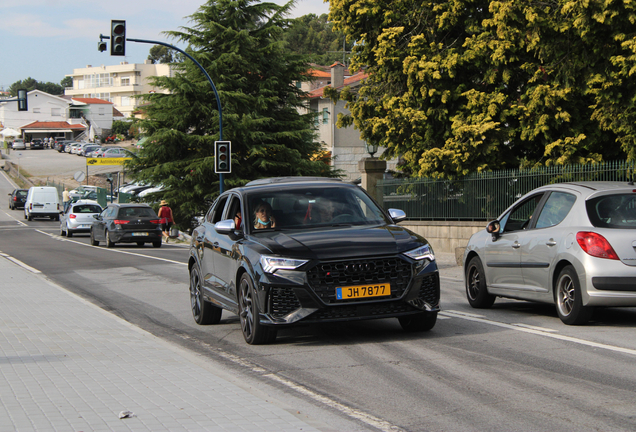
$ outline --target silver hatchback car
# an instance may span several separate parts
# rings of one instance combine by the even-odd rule
[[[560,319],[567,325],[583,324],[590,320],[594,306],[636,306],[636,185],[625,182],[581,182],[556,184],[538,188],[523,196],[503,213],[498,219],[489,223],[486,229],[472,235],[463,257],[466,292],[470,305],[476,308],[489,308],[495,302],[496,296],[555,304]]]

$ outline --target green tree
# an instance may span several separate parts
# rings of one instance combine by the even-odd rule
[[[406,173],[424,176],[451,177],[472,172],[510,167],[591,162],[635,155],[636,122],[634,106],[636,85],[629,77],[635,66],[636,39],[633,24],[636,20],[635,5],[627,2],[520,1],[450,0],[445,2],[398,0],[386,4],[359,0],[332,0],[330,17],[336,28],[359,42],[354,48],[353,67],[366,68],[369,77],[358,91],[329,92],[332,97],[346,100],[352,116],[339,118],[339,126],[355,124],[365,139],[388,146],[387,157],[402,156]]]
[[[310,62],[322,65],[327,65],[331,64],[335,61],[341,61],[348,62],[349,53],[352,47],[352,43],[345,43],[345,38],[343,33],[333,31],[333,24],[329,22],[327,13],[319,16],[312,14],[308,14],[295,19],[291,23],[290,27],[284,34],[283,38],[288,44],[290,50],[298,54],[306,55]]]
[[[9,88],[9,93],[13,96],[17,96],[17,91],[20,89],[26,89],[28,92],[35,89],[40,90],[53,95],[64,95],[64,86],[50,82],[40,82],[30,77],[26,79],[18,81],[12,84]]]
[[[212,78],[219,94],[223,116],[223,138],[232,142],[232,173],[225,176],[226,189],[242,185],[251,180],[263,177],[305,175],[328,176],[333,174],[329,165],[313,158],[322,150],[315,139],[312,113],[300,114],[298,108],[303,107],[305,94],[291,83],[302,78],[309,66],[303,57],[290,52],[281,37],[290,20],[285,18],[294,2],[281,6],[271,3],[257,3],[252,0],[209,0],[190,17],[192,26],[166,34],[187,44],[189,53],[201,64]],[[145,95],[144,119],[139,121],[139,127],[148,138],[143,147],[128,165],[137,179],[164,184],[167,188],[163,195],[169,202],[182,229],[188,226],[192,215],[203,213],[218,194],[219,178],[214,172],[214,142],[219,139],[219,111],[212,88],[198,67],[189,60],[177,65],[175,77],[156,77],[152,84],[170,92]]]
[[[176,52],[168,47],[161,45],[153,45],[150,49],[148,59],[154,64],[160,63],[161,64],[167,64],[172,63],[177,61]]]
[[[60,83],[63,89],[69,87],[73,87],[73,78],[69,76],[67,76],[61,80]]]

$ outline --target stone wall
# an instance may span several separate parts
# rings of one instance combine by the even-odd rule
[[[426,238],[431,244],[434,251],[441,252],[456,253],[456,249],[461,248],[465,248],[471,236],[478,231],[485,229],[487,222],[483,221],[472,222],[456,221],[405,221],[398,224]]]

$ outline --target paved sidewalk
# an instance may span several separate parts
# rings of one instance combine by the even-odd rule
[[[318,431],[313,427],[280,406],[266,401],[220,377],[193,354],[171,345],[95,306],[58,286],[10,261],[5,255],[0,258],[0,431],[273,431]],[[133,417],[120,419],[119,414],[125,410],[134,413]]]

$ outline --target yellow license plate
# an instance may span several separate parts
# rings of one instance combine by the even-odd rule
[[[391,294],[390,283],[383,283],[381,284],[375,284],[340,287],[336,287],[336,298],[339,300],[374,297],[387,296]]]

